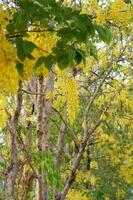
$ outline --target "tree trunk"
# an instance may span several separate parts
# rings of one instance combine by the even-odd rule
[[[50,119],[50,114],[52,106],[52,102],[51,99],[47,99],[46,94],[51,91],[53,90],[54,81],[54,77],[52,73],[51,72],[49,79],[44,79],[43,75],[39,77],[38,84],[38,88],[37,107],[37,147],[38,151],[44,152],[49,151],[49,145]],[[48,198],[48,191],[47,178],[47,174],[42,171],[42,169],[41,168],[38,172],[38,176],[39,180],[37,180],[36,195],[36,200],[47,200]]]
[[[56,166],[60,171],[60,167],[62,159],[64,148],[64,140],[65,134],[66,124],[62,121],[58,136],[56,151],[56,158],[55,160]],[[55,199],[59,197],[57,196],[60,196],[60,192],[59,191],[55,189],[54,192]],[[64,114],[63,119],[66,119],[66,113],[67,115],[66,111],[66,107],[64,110]]]
[[[60,168],[62,157],[63,152],[64,148],[64,139],[65,133],[66,125],[62,120],[61,126],[59,132],[57,143],[56,152],[56,165],[59,169]],[[64,114],[63,119],[66,119],[66,109],[64,109]]]
[[[27,152],[30,152],[32,147],[32,127],[32,123],[30,119],[28,118],[31,117],[33,115],[34,111],[34,106],[30,100],[30,98],[28,95],[24,103],[23,101],[24,107],[24,111],[25,119],[25,123],[26,131],[27,129],[26,135],[23,143],[23,139],[21,137],[21,142],[24,149],[23,151],[27,150],[26,151],[26,156],[24,153],[25,158],[25,162],[22,166],[20,170],[20,184],[19,182],[20,190],[20,200],[26,200],[28,199],[30,190],[31,190],[34,178],[35,178],[34,175],[33,171],[31,169],[27,160]]]
[[[7,170],[6,171],[7,176],[6,179],[6,199],[9,200],[15,200],[14,190],[15,186],[15,181],[17,176],[19,165],[18,157],[17,152],[17,130],[18,122],[21,110],[22,104],[22,90],[21,92],[22,87],[22,83],[20,80],[19,85],[19,89],[17,93],[16,100],[16,108],[14,114],[14,115],[11,120],[8,120],[7,124],[8,128],[11,138],[11,148],[10,146],[11,152],[11,163]]]

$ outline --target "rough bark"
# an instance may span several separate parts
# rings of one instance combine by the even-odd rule
[[[10,146],[11,154],[11,158],[10,165],[6,171],[7,176],[6,177],[6,199],[9,200],[15,200],[14,187],[15,189],[15,181],[17,176],[19,165],[18,157],[17,152],[17,130],[18,122],[22,106],[22,90],[21,92],[22,87],[22,83],[20,80],[19,85],[19,89],[17,93],[16,100],[16,106],[14,114],[11,120],[8,120],[7,124],[11,139],[11,148]]]
[[[22,186],[22,190],[20,200],[28,200],[29,196],[29,192],[31,191],[32,186],[34,177],[32,172],[30,171],[32,170],[25,170],[25,172],[23,172],[23,174],[21,178],[21,185],[19,186]]]
[[[25,121],[25,125],[26,129],[27,130],[26,135],[24,139],[25,142],[23,142],[22,137],[20,142],[23,150],[24,156],[24,164],[20,169],[20,181],[19,186],[21,190],[21,195],[20,199],[23,200],[27,200],[29,195],[29,193],[32,187],[33,181],[35,175],[29,165],[30,160],[28,158],[28,153],[30,152],[32,145],[32,123],[30,119],[29,118],[33,115],[34,111],[34,106],[30,101],[30,99],[28,95],[24,103],[25,107],[24,108]],[[24,154],[26,153],[26,155]],[[20,141],[20,138],[19,139]],[[25,151],[26,149],[26,152]]]
[[[48,79],[44,79],[43,75],[39,77],[38,84],[38,92],[36,108],[37,110],[37,147],[38,151],[44,152],[49,151],[49,146],[50,122],[50,115],[52,106],[52,102],[51,100],[46,98],[47,91],[48,92],[53,90],[54,78],[53,74],[51,73]],[[46,174],[40,169],[38,173],[38,176],[39,180],[37,180],[36,196],[36,200],[47,200],[48,198],[48,186],[46,182],[47,174]],[[41,95],[44,94],[46,95]]]
[[[56,151],[56,156],[55,160],[56,166],[60,171],[61,160],[62,162],[62,157],[64,149],[64,139],[65,135],[66,123],[65,125],[64,121],[62,121],[61,125],[58,135],[58,137]],[[59,191],[55,189],[54,192],[55,200],[60,194],[60,192]],[[66,119],[66,109],[64,109],[64,114],[63,119]]]
[[[64,138],[65,134],[66,124],[62,121],[58,136],[57,144],[56,151],[56,165],[59,169],[60,168],[62,157],[64,145]],[[63,119],[66,119],[66,111],[65,109]]]

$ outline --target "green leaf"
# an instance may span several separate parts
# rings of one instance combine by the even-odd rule
[[[97,62],[98,60],[97,50],[96,46],[92,45],[91,43],[90,46],[90,55],[94,57]]]
[[[73,46],[69,46],[66,48],[66,52],[68,53],[68,58],[71,63],[72,63],[72,62],[76,56],[76,52],[74,47]]]
[[[74,21],[77,29],[80,29],[82,31],[87,31],[88,28],[91,24],[91,19],[85,14],[80,14],[82,15],[78,15],[74,17]]]
[[[23,42],[22,38],[17,38],[16,40],[17,54],[18,58],[22,61],[24,61],[26,56],[24,51],[23,48]]]
[[[106,38],[108,45],[111,41],[113,36],[112,35],[111,31],[108,29],[106,29]]]
[[[25,55],[30,59],[33,60],[35,58],[30,54]]]
[[[74,33],[74,37],[79,41],[85,43],[87,42],[88,32],[86,31],[77,31]]]
[[[27,56],[29,59],[34,59],[34,58],[31,54],[34,49],[35,47],[36,49],[36,45],[33,43],[29,41],[25,40],[24,40],[21,38],[17,38],[16,41],[17,52],[18,58],[22,61],[24,61]]]
[[[9,33],[13,33],[15,31],[15,27],[13,23],[9,23],[6,27],[6,28]]]
[[[112,34],[109,29],[103,27],[99,25],[95,25],[96,30],[99,35],[99,38],[103,41],[107,43],[107,44],[111,42],[112,38]]]
[[[80,64],[83,59],[84,64],[85,62],[85,53],[80,49],[76,49],[76,58],[75,56],[76,65]]]
[[[23,48],[25,55],[28,55],[32,53],[32,52],[36,47],[37,46],[33,43],[29,41],[25,40],[24,42],[23,40]]]
[[[39,57],[35,65],[35,69],[39,67],[40,65],[44,63],[45,59],[45,57],[43,56],[41,57]]]
[[[24,65],[22,63],[18,62],[16,66],[16,68],[20,76],[23,76],[24,69]]]
[[[60,38],[61,36],[62,41],[66,43],[69,41],[73,40],[75,36],[74,31],[72,30],[68,27],[67,29],[66,27],[61,29],[60,30],[57,34]]]
[[[53,64],[54,64],[54,57],[52,55],[48,55],[50,56],[45,57],[45,62],[44,60],[45,66],[49,71],[51,69]]]
[[[28,22],[28,20],[26,15],[22,10],[20,11],[16,13],[15,12],[15,16],[12,22],[13,24],[14,22],[15,29],[16,29],[20,32],[26,30]]]
[[[0,167],[3,168],[6,166],[5,163],[0,161]]]
[[[35,70],[37,68],[42,64],[44,64],[47,69],[50,70],[52,66],[54,63],[54,57],[51,55],[50,55],[46,57],[44,56],[43,56],[39,58],[38,59],[35,65]]]
[[[93,24],[91,24],[88,28],[87,30],[90,36],[91,35],[93,38],[95,34],[95,28]]]
[[[69,58],[67,57],[69,57],[68,53],[66,53],[61,55],[60,55],[57,60],[58,65],[60,69],[65,69],[69,64]]]

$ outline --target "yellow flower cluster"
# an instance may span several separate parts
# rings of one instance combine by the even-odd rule
[[[90,179],[90,175],[91,177],[90,172],[86,173],[83,171],[79,170],[76,175],[76,181],[79,185],[81,182],[88,182]]]
[[[120,93],[117,98],[117,102],[122,105],[123,109],[128,112],[128,113],[133,112],[133,107],[132,106],[133,102],[133,98],[128,91],[129,90],[123,89]]]
[[[112,4],[111,9],[109,13],[109,18],[113,20],[116,23],[120,25],[124,25],[124,26],[131,23],[131,19],[133,18],[132,11],[129,5],[127,4],[122,0],[117,0]]]
[[[111,199],[107,196],[103,199],[105,200],[109,200]]]
[[[91,200],[91,197],[87,196],[81,192],[73,189],[71,190],[70,190],[68,194],[66,199],[69,200]]]
[[[132,23],[133,14],[132,13],[133,11],[130,5],[126,4],[123,0],[115,0],[112,4],[111,0],[108,6],[108,8],[102,8],[99,6],[97,7],[96,18],[96,22],[100,24],[105,25],[107,21],[108,20],[112,21],[120,26],[125,26]]]
[[[89,4],[89,8],[90,14],[96,14],[98,7],[99,7],[98,4],[97,0],[86,0],[86,4],[87,2]]]
[[[90,176],[90,181],[91,185],[95,185],[97,180],[95,176],[93,175]]]
[[[98,179],[98,178],[91,173],[91,171],[90,171],[86,173],[84,171],[80,171],[80,169],[77,173],[76,178],[76,182],[79,184],[85,182],[83,183],[90,182],[91,185],[95,185]],[[93,161],[91,165],[91,170],[93,168],[94,169],[98,169],[98,165],[97,162]]]
[[[90,165],[90,168],[93,169],[98,169],[98,163],[96,161],[92,161]]]
[[[6,11],[2,10],[2,7],[0,7],[0,47],[1,51],[0,58],[0,91],[12,92],[16,92],[17,89],[19,76],[15,67],[16,63],[16,53],[15,49],[12,45],[6,38],[4,32],[5,26],[7,25],[9,17],[8,13]]]
[[[124,197],[126,192],[124,191],[125,190],[119,189],[116,194],[117,199],[120,200]]]
[[[0,94],[0,127],[3,128],[5,127],[7,118],[7,115],[5,111],[6,105],[6,100],[4,96]]]
[[[79,110],[78,92],[78,88],[77,81],[72,77],[70,77],[68,81],[66,86],[67,96],[67,105],[68,119],[71,123],[72,122],[75,120],[76,115]]]
[[[76,116],[79,111],[79,106],[78,89],[78,84],[74,77],[70,74],[68,70],[61,70],[58,68],[56,68],[57,80],[55,84],[55,86],[57,89],[58,90],[57,99],[54,103],[55,106],[58,107],[61,105],[64,105],[66,102],[67,110],[67,117],[69,122],[71,123],[75,120]]]
[[[41,32],[41,29],[40,32],[33,32],[29,33],[29,37],[28,40],[34,43],[38,48],[35,48],[32,54],[34,58],[33,60],[26,58],[24,62],[24,79],[28,79],[32,77],[33,73],[33,70],[36,62],[38,58],[42,56],[46,56],[50,54],[54,45],[55,45],[57,41],[57,37],[53,34],[48,32]],[[37,75],[44,74],[42,75],[48,76],[49,72],[45,65],[43,64],[40,66],[35,70],[34,69],[34,74]],[[34,29],[33,31],[35,31]]]
[[[120,170],[120,175],[125,179],[127,183],[132,184],[133,182],[133,175],[132,177],[133,173],[133,162],[131,152],[133,151],[133,147],[130,147],[129,149],[129,153],[125,152],[124,157],[124,163],[125,164],[121,165]]]
[[[102,24],[102,25],[106,24],[106,20],[108,19],[108,14],[107,10],[100,8],[97,10],[97,14],[96,21],[98,24]]]

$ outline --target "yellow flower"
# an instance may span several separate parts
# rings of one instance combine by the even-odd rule
[[[118,200],[120,200],[123,196],[124,198],[125,192],[125,191],[121,189],[119,189],[116,194]]]
[[[78,85],[77,80],[73,77],[72,76],[68,70],[69,69],[64,70],[60,70],[57,66],[56,68],[57,80],[55,84],[55,87],[57,91],[57,97],[54,103],[54,106],[57,107],[64,106],[65,102],[66,103],[67,111],[67,118],[69,123],[72,124],[74,121],[79,111],[79,106],[78,89]]]
[[[52,92],[48,92],[46,96],[47,99],[53,99],[54,97],[54,93]]]
[[[92,170],[93,169],[98,169],[98,163],[96,161],[92,161],[90,166]]]
[[[92,200],[91,197],[85,195],[85,193],[84,195],[82,191],[78,191],[78,190],[71,189],[68,194],[66,199],[69,200]]]
[[[7,116],[6,111],[5,113],[6,105],[6,100],[4,96],[0,94],[0,128],[4,128],[6,126]]]
[[[103,199],[105,200],[109,200],[111,199],[107,196]]]
[[[93,185],[97,184],[96,183],[96,177],[92,175],[91,175],[90,179],[90,183]]]
[[[124,25],[124,26],[128,24],[131,24],[132,20],[132,11],[129,5],[127,4],[122,0],[117,0],[113,3],[112,4],[111,9],[109,13],[109,18],[113,20],[114,20],[114,22],[120,25]]]
[[[106,24],[106,20],[108,19],[108,14],[106,10],[101,8],[99,8],[97,12],[97,16],[96,21],[98,24],[102,24],[102,25]]]

